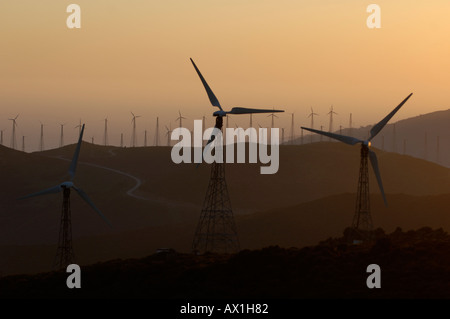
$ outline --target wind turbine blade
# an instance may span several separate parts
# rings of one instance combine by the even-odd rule
[[[342,135],[337,134],[313,129],[304,127],[300,127],[303,129],[332,138],[340,141],[349,145],[354,145],[363,141],[360,140],[356,138]]]
[[[77,146],[69,169],[69,175],[71,176],[71,180],[75,179],[74,178],[78,159],[81,145],[83,133],[84,133],[85,124],[83,124],[82,127],[79,138]]]
[[[101,212],[90,199],[86,193],[81,189],[74,186],[73,185],[73,189],[78,193],[80,197],[84,200],[99,214],[102,219],[104,219],[107,224],[111,227],[112,227],[112,225],[111,223]]]
[[[391,112],[382,120],[373,127],[370,132],[371,136],[370,136],[369,140],[373,139],[382,129],[395,114],[411,96],[414,93],[411,93]]]
[[[20,200],[32,197],[49,194],[54,193],[58,193],[61,191],[61,187],[62,186],[58,185],[53,187],[34,193],[18,198],[18,200]]]
[[[257,109],[246,108],[238,107],[234,107],[231,109],[232,110],[225,113],[230,114],[244,114],[263,113],[267,113],[284,112],[284,110]]]
[[[387,207],[388,206],[387,203],[381,177],[379,170],[377,158],[376,154],[373,151],[369,150],[369,158],[376,176],[379,187],[382,194],[383,199],[386,206]]]
[[[191,57],[190,59],[204,86],[205,90],[206,90],[210,101],[213,106],[215,106],[219,107],[220,110],[222,110],[222,108],[218,100],[209,86],[199,70]]]

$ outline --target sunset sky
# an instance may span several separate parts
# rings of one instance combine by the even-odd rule
[[[207,126],[213,126],[212,113],[217,109],[210,106],[206,93],[188,58],[193,58],[225,109],[235,106],[284,109],[287,113],[280,115],[275,124],[290,130],[290,113],[295,112],[296,134],[300,134],[300,125],[309,125],[308,114],[312,106],[320,116],[315,119],[315,126],[329,127],[327,113],[332,104],[337,114],[334,119],[335,127],[348,126],[350,112],[357,127],[378,122],[410,93],[414,94],[392,121],[450,108],[450,18],[450,2],[446,0],[419,1],[295,0],[268,1],[264,0],[177,0],[155,1],[131,0],[80,0],[66,1],[44,0],[2,0],[0,4],[0,130],[4,131],[4,145],[9,146],[11,139],[11,117],[18,115],[17,141],[20,149],[22,135],[26,136],[26,151],[38,150],[40,121],[45,124],[45,145],[47,149],[58,147],[60,123],[67,123],[65,130],[65,143],[74,143],[78,132],[74,127],[80,119],[86,124],[85,140],[101,143],[103,138],[103,118],[109,117],[109,143],[117,145],[123,132],[125,145],[129,145],[131,137],[131,111],[142,117],[137,120],[138,144],[142,146],[144,130],[148,130],[149,145],[153,142],[156,116],[160,117],[161,136],[165,125],[175,127],[179,109],[188,120],[185,126],[192,127],[194,119],[208,116]],[[381,8],[381,29],[370,29],[366,26],[367,6],[376,2]],[[71,2],[81,6],[81,29],[68,29],[66,8]],[[248,115],[232,117],[230,125],[248,126]],[[270,118],[258,114],[254,119],[254,125],[270,126]]]

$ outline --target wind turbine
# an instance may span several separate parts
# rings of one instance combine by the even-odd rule
[[[147,147],[147,130],[145,130],[144,133],[144,147]]]
[[[171,128],[171,123],[170,125],[170,129],[166,126],[165,125],[167,132],[166,131],[167,140],[167,146],[170,146],[171,136],[172,131]]]
[[[15,128],[16,130],[17,123],[16,121],[19,115],[19,114],[14,118],[10,119],[8,119],[12,121],[12,130],[11,147],[12,149],[16,149],[16,144],[17,146],[16,139],[16,133]]]
[[[267,131],[267,128],[263,128],[258,122],[257,124],[260,129],[264,129],[262,131],[260,130],[262,133],[262,138],[261,138],[263,142],[264,143],[268,143],[266,135]]]
[[[74,129],[79,128],[79,137],[81,135],[82,123],[81,125],[81,120],[80,118],[79,125],[75,126]]]
[[[82,126],[81,122],[81,118],[79,121],[79,125],[78,125],[73,128],[79,128],[79,136],[81,133]]]
[[[44,151],[44,125],[41,121],[40,124],[41,124],[40,129],[40,141],[39,148],[40,152]]]
[[[225,167],[223,163],[218,163],[214,161],[211,166],[211,172],[209,185],[194,238],[192,247],[194,251],[238,251],[240,247],[225,178]],[[284,112],[280,110],[274,110],[254,109],[239,107],[234,107],[229,111],[224,111],[215,95],[192,59],[190,59],[205,89],[211,104],[220,109],[212,114],[216,117],[215,128],[221,131],[223,124],[223,118],[230,114],[242,114],[263,113]],[[214,132],[205,147],[205,151],[215,138]]]
[[[387,207],[387,202],[379,170],[377,157],[374,151],[370,150],[371,145],[371,141],[384,127],[388,122],[411,96],[414,93],[411,93],[392,111],[382,120],[372,127],[369,138],[366,140],[361,140],[353,137],[336,134],[334,133],[321,131],[310,128],[302,127],[303,129],[335,139],[349,145],[361,144],[361,149],[360,156],[361,156],[359,177],[357,193],[356,211],[353,220],[352,229],[358,237],[358,240],[370,240],[373,227],[370,213],[369,192],[368,157],[370,160],[371,164],[376,176],[377,180],[385,204]]]
[[[350,113],[349,120],[349,134],[352,135],[353,129],[352,113]]]
[[[107,116],[104,120],[104,131],[103,142],[104,146],[108,146],[109,145],[108,134],[108,119]]]
[[[62,147],[64,146],[64,127],[66,124],[67,123],[62,124],[60,123],[61,128],[60,133],[60,142],[59,146]]]
[[[294,112],[289,114],[291,114],[291,131],[290,144],[292,145],[294,142],[294,134],[295,136],[294,131]],[[301,142],[303,143],[303,139]]]
[[[131,121],[133,125],[132,138],[131,143],[131,147],[135,147],[137,143],[136,128],[136,118],[142,117],[140,116],[135,116],[133,112],[131,112],[132,116],[133,116],[132,121]]]
[[[337,114],[333,109],[333,105],[331,105],[330,110],[327,114],[331,115],[330,116],[329,125],[329,132],[332,132],[333,130],[333,114],[334,114],[338,115]],[[331,138],[328,139],[331,140]]]
[[[271,129],[274,128],[274,120],[275,116],[277,118],[279,117],[277,116],[273,113],[271,114],[270,114],[266,117],[269,117],[273,118],[271,120]],[[272,132],[273,131],[270,131],[270,135]]]
[[[75,175],[84,129],[84,125],[83,123],[76,149],[71,162],[68,172],[71,178],[70,181],[66,181],[56,186],[19,198],[19,200],[42,195],[63,192],[63,197],[62,212],[61,216],[60,227],[59,240],[57,252],[55,259],[55,266],[61,269],[74,262],[74,256],[72,244],[72,231],[71,220],[70,197],[71,189],[75,190],[80,197],[89,205],[111,226],[109,221],[94,204],[85,192],[81,189],[75,186],[73,182]]]
[[[314,113],[312,106],[311,108],[311,112],[308,117],[311,117],[311,128],[314,129],[314,116],[317,115],[318,117],[318,114],[316,113]],[[313,137],[311,133],[311,142],[312,144]]]
[[[183,127],[182,126],[182,119],[187,119],[181,115],[181,111],[179,111],[179,117],[175,120],[178,121],[179,121],[179,128]]]
[[[157,117],[156,120],[155,137],[155,146],[159,146],[160,143],[159,142],[160,137],[159,136],[159,117]]]

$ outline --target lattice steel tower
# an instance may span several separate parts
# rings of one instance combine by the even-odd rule
[[[75,259],[72,243],[72,230],[71,221],[70,198],[70,188],[62,186],[63,190],[63,199],[61,217],[60,224],[60,228],[57,252],[55,257],[54,264],[54,268],[61,269],[66,268],[68,265],[73,263]]]
[[[360,167],[357,191],[357,196],[352,226],[352,232],[350,235],[349,241],[358,240],[368,241],[372,239],[373,224],[370,209],[369,182],[368,164],[369,148],[366,144],[361,144],[361,152]]]
[[[240,246],[228,191],[225,176],[225,164],[214,161],[211,165],[211,172],[210,179],[199,221],[195,234],[192,246],[193,251],[199,253],[208,251],[213,252],[223,252],[227,253],[239,251]],[[222,117],[217,116],[215,127],[221,130],[223,122]]]

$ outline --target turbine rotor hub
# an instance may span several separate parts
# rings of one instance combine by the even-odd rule
[[[371,146],[371,142],[372,141],[366,140],[361,144],[364,146],[368,148],[372,147]]]
[[[213,116],[216,116],[221,117],[226,116],[226,112],[222,110],[218,110],[220,111],[215,111],[213,114]]]
[[[73,182],[67,181],[62,183],[59,185],[63,188],[72,188],[74,186]]]

